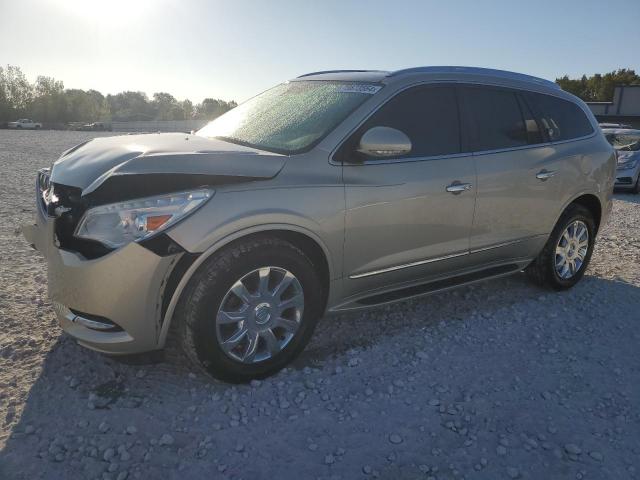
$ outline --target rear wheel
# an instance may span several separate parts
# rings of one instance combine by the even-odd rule
[[[218,379],[231,382],[245,382],[254,378],[263,378],[277,372],[295,358],[309,341],[322,310],[323,288],[312,263],[301,250],[288,242],[272,237],[258,237],[229,247],[214,255],[200,267],[183,293],[177,312],[182,347],[188,357],[196,364]]]
[[[558,221],[542,251],[534,261],[525,270],[529,277],[537,284],[559,290],[571,288],[582,278],[592,255],[595,237],[595,224],[592,214],[585,208],[580,205],[572,204],[565,211]]]
[[[640,192],[640,174],[637,180],[635,185],[632,190],[632,193],[637,194],[639,194]]]

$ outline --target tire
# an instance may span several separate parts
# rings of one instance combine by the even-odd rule
[[[639,194],[640,192],[640,174],[635,185],[631,191],[634,194]]]
[[[201,265],[189,282],[182,295],[176,311],[177,333],[181,348],[191,361],[217,379],[233,383],[241,383],[270,376],[291,362],[306,346],[323,311],[323,286],[313,264],[303,252],[291,243],[270,236],[258,236],[231,245],[216,253]],[[260,295],[259,276],[269,269],[267,286],[264,290],[270,295],[277,291],[285,271],[295,277],[273,302],[254,304],[263,300],[254,300],[253,294]],[[227,309],[228,302],[239,304],[232,310],[244,311],[247,318],[241,323],[221,325],[218,319],[225,316],[220,312]],[[235,335],[222,332],[227,328],[237,332],[252,328],[234,350],[226,352],[222,345],[225,334],[229,340]],[[276,303],[283,304],[283,295],[293,295],[293,299],[298,303],[300,290],[303,297],[301,310],[296,305],[289,310],[276,313]],[[250,295],[251,302],[244,302],[230,290],[241,281]],[[277,327],[283,316],[290,316],[292,311],[296,330],[287,331]],[[256,334],[256,347],[253,352],[254,359],[242,361],[241,356],[251,357],[248,338]],[[281,349],[275,353],[269,348],[275,339]],[[257,334],[255,329],[264,329],[274,324],[269,335],[266,329]],[[267,318],[266,323],[258,325],[259,315]]]
[[[576,204],[570,204],[562,214],[543,249],[538,256],[525,270],[529,278],[538,285],[556,290],[564,290],[572,287],[579,282],[588,266],[593,250],[595,238],[595,224],[592,214],[583,206]],[[588,243],[586,253],[579,267],[569,278],[563,278],[556,268],[556,250],[566,229],[577,222],[582,222],[588,232]]]
[[[36,125],[35,128],[37,130],[39,130],[41,127],[38,125]]]

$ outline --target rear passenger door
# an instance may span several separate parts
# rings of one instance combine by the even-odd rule
[[[561,169],[559,158],[554,156],[552,148],[545,145],[546,141],[539,124],[522,96],[517,90],[488,86],[469,86],[460,87],[464,124],[465,142],[474,155],[477,171],[477,187],[476,208],[470,242],[471,255],[477,254],[474,259],[485,263],[530,255],[541,235],[548,233],[548,222],[549,212],[555,212],[563,197],[555,174]],[[552,171],[549,178],[543,179],[536,177]]]

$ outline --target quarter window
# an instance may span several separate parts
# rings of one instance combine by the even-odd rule
[[[593,132],[593,127],[585,114],[579,106],[571,102],[548,95],[527,92],[526,97],[527,101],[532,107],[539,119],[542,127],[551,141],[556,141],[567,140],[588,135]]]
[[[468,126],[468,139],[470,148],[475,151],[493,150],[523,146],[528,144],[527,130],[516,94],[512,91],[480,87],[462,87],[465,109]]]
[[[350,152],[354,152],[361,136],[369,129],[378,126],[390,127],[401,131],[408,136],[412,144],[412,149],[410,153],[400,158],[424,157],[437,156],[460,153],[460,130],[456,95],[453,87],[445,86],[422,86],[412,88],[400,93],[385,104],[369,119],[364,123],[352,137],[347,146]]]

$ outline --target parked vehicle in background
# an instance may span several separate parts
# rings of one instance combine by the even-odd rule
[[[603,129],[604,136],[614,148],[617,154],[617,167],[615,188],[629,190],[636,194],[640,193],[640,130],[632,129]]]
[[[42,124],[38,122],[35,122],[29,119],[20,119],[13,122],[8,122],[7,127],[11,129],[38,129],[42,128]]]
[[[558,290],[571,288],[581,279],[592,255],[595,237],[610,213],[617,157],[585,103],[546,80],[510,72],[464,67],[423,67],[392,72],[372,71],[335,71],[307,74],[272,88],[219,117],[194,134],[154,134],[97,138],[65,151],[52,168],[39,171],[36,224],[23,226],[24,236],[47,258],[49,293],[62,328],[89,348],[118,355],[163,348],[171,330],[192,362],[218,378],[234,382],[269,376],[289,363],[305,346],[322,314],[372,307],[526,270],[533,282]]]
[[[600,128],[605,129],[605,128],[612,129],[610,128],[621,129],[632,129],[633,127],[632,125],[620,123],[599,123]]]
[[[85,124],[80,127],[79,130],[86,131],[103,131],[107,130],[105,123],[101,122],[92,122],[94,123]]]

